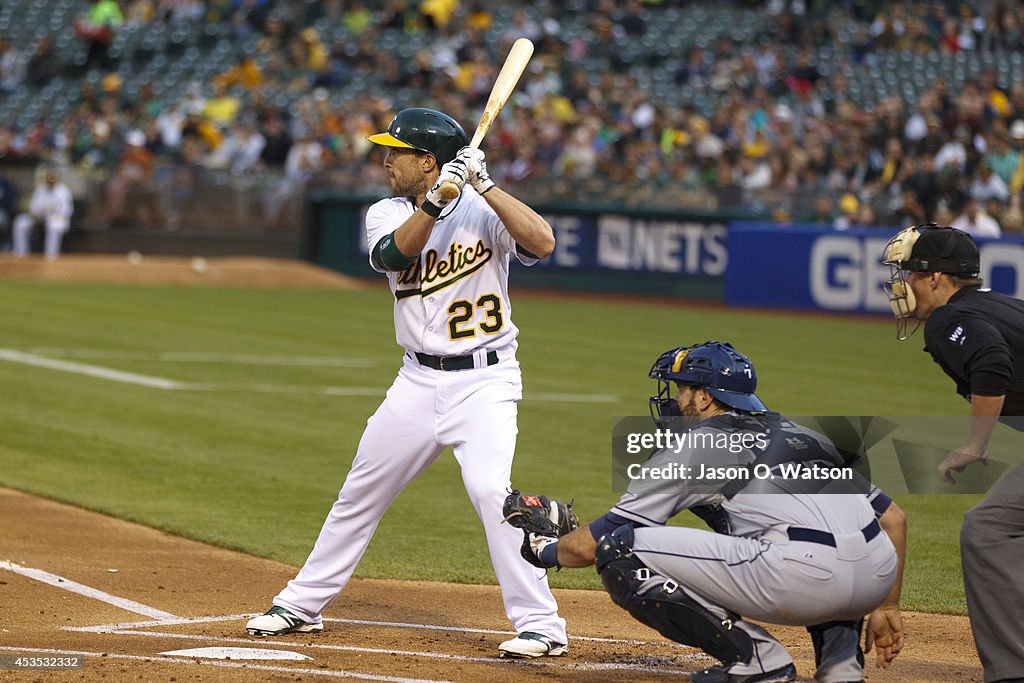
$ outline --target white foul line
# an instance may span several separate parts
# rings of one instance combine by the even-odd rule
[[[303,674],[337,678],[353,678],[362,680],[381,681],[389,683],[452,683],[448,681],[433,679],[422,679],[358,673],[353,671],[274,666],[246,663],[152,655],[129,655],[116,653],[0,646],[0,651],[25,652],[63,656],[92,656],[105,659],[120,659],[159,663],[185,664],[240,669],[245,669],[292,674]]]
[[[72,592],[104,602],[125,610],[153,618],[160,621],[180,618],[175,615],[127,599],[121,598],[42,570],[25,567],[9,561],[0,561],[0,569],[5,569],[26,577]]]
[[[31,349],[31,353],[47,356],[86,359],[129,360],[152,360],[164,362],[258,365],[300,366],[321,367],[371,367],[377,364],[375,360],[364,358],[349,358],[306,356],[291,356],[197,352],[110,351],[93,349],[73,349],[40,347]]]
[[[384,387],[286,385],[262,383],[208,383],[182,382],[161,377],[116,370],[98,366],[46,357],[41,355],[0,348],[0,360],[78,374],[106,380],[165,390],[186,391],[301,394],[368,397],[382,396],[386,393]],[[538,392],[527,392],[525,398],[530,401],[568,403],[615,403],[619,400],[618,396],[610,394],[593,394]]]
[[[69,361],[64,361],[8,349],[0,349],[0,359],[22,364],[78,374],[114,381],[161,389],[170,390],[182,388],[182,383],[164,378],[150,376],[116,370]]]

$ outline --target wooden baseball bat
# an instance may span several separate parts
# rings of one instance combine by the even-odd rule
[[[533,43],[527,38],[520,38],[515,41],[496,79],[477,127],[469,146],[474,148],[478,148],[488,130],[513,91],[533,53],[534,47]],[[441,186],[442,196],[450,200],[458,196],[460,189],[455,183],[447,182]]]

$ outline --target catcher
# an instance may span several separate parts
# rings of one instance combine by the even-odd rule
[[[877,647],[877,665],[887,668],[902,645],[902,624],[898,607],[905,545],[905,517],[886,495],[860,478],[857,493],[817,481],[813,490],[804,482],[778,475],[794,463],[835,467],[845,462],[829,439],[767,410],[755,393],[756,377],[750,361],[727,343],[709,342],[664,352],[648,374],[658,381],[659,393],[649,399],[656,422],[681,416],[685,435],[709,435],[711,440],[691,438],[682,447],[656,451],[642,467],[663,472],[692,472],[694,477],[632,479],[628,489],[611,511],[580,529],[569,504],[514,492],[504,501],[505,520],[524,531],[522,557],[539,568],[595,566],[612,600],[638,620],[675,641],[700,648],[723,664],[690,675],[695,683],[762,683],[795,681],[797,671],[787,650],[765,630],[745,619],[808,627],[815,645],[817,682],[862,681],[863,657],[858,638],[865,613],[869,615],[865,650]],[[725,454],[739,471],[772,472],[772,478],[736,476],[720,482],[697,473],[723,458],[723,451],[696,446],[734,435],[763,436],[754,446]],[[706,521],[714,531],[665,525],[670,518],[686,508]]]

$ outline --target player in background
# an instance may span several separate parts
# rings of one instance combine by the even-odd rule
[[[891,308],[897,319],[897,339],[906,340],[923,321],[925,349],[956,385],[957,392],[970,402],[972,420],[965,444],[951,452],[939,466],[939,474],[948,484],[956,484],[952,472],[960,472],[974,462],[986,462],[988,442],[1000,417],[1009,426],[1024,432],[1024,301],[981,288],[979,249],[969,234],[960,230],[932,223],[903,229],[887,245],[882,262],[892,269],[887,287]],[[1010,470],[980,503],[965,513],[960,538],[962,566],[969,617],[986,682],[1024,681],[1024,643],[1021,626],[1024,613],[1024,475],[1024,463]]]
[[[785,465],[840,467],[845,461],[828,438],[768,411],[756,394],[756,376],[749,360],[727,343],[709,342],[689,347],[681,346],[662,353],[649,373],[659,383],[659,394],[649,399],[656,421],[680,416],[685,427],[675,431],[695,436],[679,449],[656,450],[643,466],[660,471],[690,472],[675,478],[634,476],[625,494],[607,514],[560,537],[526,532],[520,552],[527,561],[542,568],[595,566],[614,602],[667,638],[702,649],[723,663],[690,675],[694,683],[781,683],[796,680],[796,669],[786,649],[764,629],[748,620],[807,626],[815,640],[816,682],[862,681],[863,656],[857,645],[862,616],[868,614],[868,642],[878,649],[878,666],[888,666],[901,649],[902,629],[898,606],[905,548],[905,520],[891,500],[863,479],[847,482],[808,482],[783,475]],[[773,478],[700,476],[710,466],[732,466],[747,472],[767,467]],[[714,531],[665,525],[670,518],[688,509],[709,524]],[[735,451],[698,445],[743,436],[750,447]],[[560,508],[548,516],[553,521],[566,516]]]
[[[521,371],[516,355],[518,329],[513,322],[507,282],[511,257],[529,266],[550,254],[555,246],[552,228],[540,215],[490,181],[483,151],[467,147],[468,139],[461,125],[448,115],[430,109],[414,108],[400,111],[385,132],[368,137],[371,142],[388,148],[383,162],[395,196],[375,203],[367,210],[366,229],[371,267],[387,276],[395,298],[394,317],[397,342],[405,351],[401,370],[362,435],[352,467],[303,568],[273,600],[273,609],[246,624],[251,635],[322,631],[322,612],[346,586],[381,517],[402,489],[434,462],[445,448],[452,445],[469,498],[481,520],[508,617],[518,636],[499,645],[500,657],[562,656],[567,651],[565,626],[542,571],[523,563],[517,551],[519,531],[502,522],[502,503],[508,491],[517,433],[517,403],[522,397]],[[455,182],[462,191],[454,200],[445,200],[440,190],[444,182]]]
[[[44,252],[46,260],[54,260],[58,258],[63,237],[70,227],[71,219],[74,212],[74,203],[71,191],[59,178],[56,168],[46,168],[39,177],[30,199],[28,211],[15,216],[12,227],[13,254],[20,259],[29,253],[32,229],[38,225],[42,225],[45,231]]]

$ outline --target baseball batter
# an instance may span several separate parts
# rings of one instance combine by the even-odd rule
[[[482,522],[507,614],[518,636],[499,645],[500,657],[558,656],[567,653],[565,626],[542,571],[523,562],[516,549],[520,532],[502,522],[502,503],[508,491],[517,431],[517,404],[522,394],[520,367],[516,359],[517,337],[507,286],[511,257],[529,266],[553,251],[553,229],[540,215],[493,183],[488,175],[483,151],[469,148],[464,129],[450,116],[430,109],[414,108],[400,111],[386,131],[368,139],[388,148],[384,163],[395,197],[377,202],[366,211],[366,234],[372,268],[387,275],[395,298],[394,315],[397,343],[405,349],[402,368],[379,408],[368,421],[349,473],[305,565],[273,601],[273,609],[247,623],[248,633],[259,635],[322,631],[322,612],[345,587],[383,514],[402,489],[431,465],[446,447],[453,446],[467,493]],[[439,190],[444,182],[473,186],[448,202]]]
[[[847,657],[836,657],[836,648],[850,645],[845,636],[869,612],[869,633],[891,662],[900,646],[890,618],[876,619],[876,609],[897,598],[904,547],[902,529],[891,529],[887,509],[885,496],[862,480],[839,489],[786,474],[786,468],[839,465],[844,460],[827,438],[768,411],[754,392],[757,378],[748,359],[726,343],[708,342],[694,346],[673,348],[658,357],[649,375],[659,381],[659,394],[649,399],[657,420],[681,415],[687,423],[683,447],[656,451],[643,467],[656,472],[692,472],[685,476],[643,478],[635,471],[629,488],[610,512],[587,525],[564,534],[533,531],[515,520],[530,517],[515,514],[516,501],[505,503],[510,522],[526,530],[521,551],[527,561],[541,567],[583,567],[594,563],[613,601],[639,620],[675,641],[701,648],[724,664],[690,675],[695,683],[766,683],[795,681],[797,671],[786,649],[764,629],[746,620],[814,627],[818,682],[859,681],[863,679],[856,643]],[[665,525],[670,518],[687,508],[705,520],[715,531]],[[556,526],[568,516],[563,504],[551,500],[546,517]],[[743,444],[743,449],[710,448],[701,444],[724,442]],[[711,466],[734,465],[731,474],[711,473]],[[760,469],[773,475],[741,476]]]

